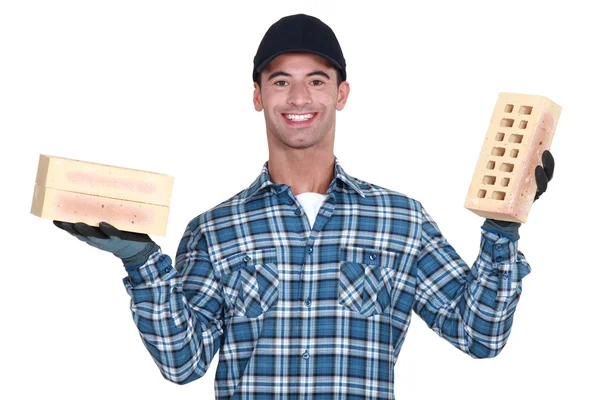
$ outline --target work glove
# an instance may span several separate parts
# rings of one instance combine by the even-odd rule
[[[555,165],[554,159],[550,151],[546,150],[542,155],[542,165],[536,166],[535,175],[537,187],[536,194],[533,201],[534,202],[547,190],[548,182],[552,179]],[[520,238],[518,231],[521,223],[490,219],[486,219],[481,227],[488,231],[499,233],[510,238],[515,241]]]
[[[125,268],[142,265],[147,261],[150,255],[159,249],[159,246],[146,234],[124,231],[122,231],[105,222],[100,222],[99,227],[91,226],[82,222],[72,223],[53,220],[55,226],[62,229],[91,246],[111,253],[123,261]]]

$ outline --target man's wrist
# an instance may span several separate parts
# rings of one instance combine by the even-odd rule
[[[152,241],[147,243],[145,247],[138,253],[130,257],[126,258],[122,258],[123,264],[126,269],[132,268],[134,267],[138,267],[146,263],[151,254],[159,250],[161,248],[154,242]]]
[[[481,228],[487,231],[497,233],[508,238],[513,241],[516,241],[520,239],[518,231],[522,223],[515,222],[503,221],[486,218]]]

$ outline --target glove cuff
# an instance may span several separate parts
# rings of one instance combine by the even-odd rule
[[[135,267],[136,266],[140,266],[146,263],[150,255],[159,250],[161,248],[154,242],[152,241],[147,243],[143,250],[130,257],[122,259],[125,268]]]
[[[520,238],[518,230],[521,225],[522,224],[517,222],[499,221],[491,219],[486,219],[481,227],[484,230],[492,232],[497,233],[508,238],[513,241],[518,241]]]

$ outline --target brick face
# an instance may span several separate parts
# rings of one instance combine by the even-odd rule
[[[500,220],[526,223],[536,191],[535,170],[536,166],[541,164],[541,155],[545,150],[549,150],[562,108],[544,96],[509,93],[500,93],[492,115],[465,201],[465,207],[480,216]]]

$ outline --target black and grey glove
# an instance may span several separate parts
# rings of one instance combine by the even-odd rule
[[[546,150],[542,155],[542,165],[536,166],[535,175],[537,187],[536,194],[534,198],[534,202],[547,190],[548,182],[552,179],[555,165],[554,159],[550,151]],[[481,227],[488,231],[499,233],[510,238],[515,241],[519,239],[518,230],[522,223],[490,219],[486,219]]]
[[[82,222],[76,223],[71,223],[55,220],[54,223],[58,228],[62,229],[91,246],[111,253],[121,259],[126,268],[144,264],[148,259],[150,255],[159,249],[159,246],[146,234],[124,231],[122,231],[105,222],[100,222],[99,227],[91,226]]]

